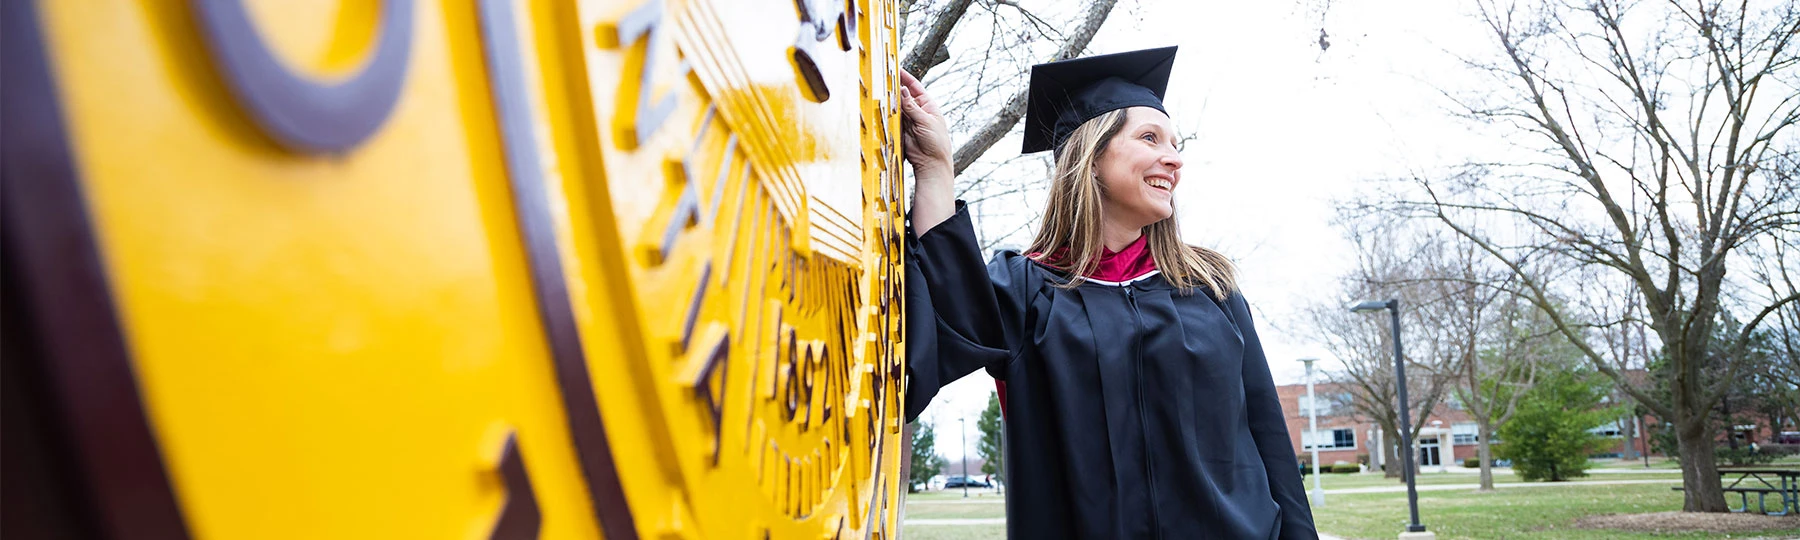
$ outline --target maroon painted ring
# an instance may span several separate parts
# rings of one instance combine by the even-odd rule
[[[353,149],[380,128],[395,108],[408,70],[413,30],[413,0],[384,0],[373,56],[359,73],[338,82],[321,83],[289,70],[262,39],[241,0],[190,0],[193,14],[207,41],[209,51],[234,97],[265,133],[285,149],[306,154],[337,154]]]

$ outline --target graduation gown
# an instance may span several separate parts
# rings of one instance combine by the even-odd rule
[[[956,215],[919,237],[907,233],[907,420],[914,420],[942,387],[980,368],[1007,384],[1007,526],[1009,538],[1313,539],[1317,537],[1279,400],[1244,298],[1235,292],[1222,302],[1204,289],[1185,296],[1156,273],[1126,284],[1089,281],[1069,290],[1055,286],[1066,281],[1058,272],[1015,252],[1000,252],[984,263],[967,211],[959,200]]]

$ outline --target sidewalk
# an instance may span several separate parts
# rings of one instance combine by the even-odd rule
[[[903,525],[935,525],[956,526],[979,525],[1002,525],[1006,522],[1005,518],[967,518],[963,519],[910,519],[905,521]],[[1320,532],[1319,540],[1343,540],[1342,538]]]
[[[1640,467],[1608,467],[1606,468],[1591,468],[1586,471],[1591,474],[1658,474],[1679,473],[1681,469],[1648,469]],[[1479,475],[1479,468],[1464,468],[1459,466],[1443,467],[1443,473]],[[1492,467],[1494,476],[1499,476],[1503,474],[1512,474],[1512,469],[1508,467]]]
[[[1548,487],[1596,485],[1668,484],[1679,484],[1681,479],[1668,479],[1559,482],[1496,483],[1495,488]],[[1325,489],[1326,495],[1345,494],[1400,493],[1406,490],[1404,484],[1357,488]],[[988,499],[928,500],[908,500],[907,505],[960,505],[981,504],[1004,505],[1004,499]],[[1416,487],[1417,491],[1442,491],[1471,490],[1477,487],[1477,483],[1471,482],[1466,484],[1442,484],[1420,485]],[[920,522],[950,521],[955,522],[960,520],[923,520]],[[977,519],[968,524],[986,523]]]
[[[1681,479],[1657,479],[1653,480],[1623,480],[1564,482],[1496,483],[1495,488],[1500,489],[1531,487],[1542,487],[1608,485],[1653,484],[1679,484]],[[1406,492],[1405,485],[1360,488],[1336,489],[1325,489],[1326,495],[1339,494],[1357,494]],[[1415,486],[1417,491],[1442,491],[1469,490],[1475,488],[1477,484],[1439,484]]]

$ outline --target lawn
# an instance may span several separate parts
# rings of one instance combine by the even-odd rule
[[[964,501],[963,492],[959,489],[948,490],[930,491],[906,494],[906,501]],[[968,500],[1003,500],[1003,495],[993,490],[987,490],[971,489],[968,493]]]
[[[1005,518],[1005,507],[1003,495],[993,490],[970,489],[968,498],[964,499],[962,489],[907,494],[904,518],[908,521],[925,519]],[[909,540],[1002,540],[1006,537],[1005,524],[958,525],[922,525],[914,523],[903,523],[902,539]]]
[[[934,525],[904,525],[902,531],[903,535],[900,540],[1006,540],[1005,525],[974,525],[956,526]]]
[[[1576,485],[1500,490],[1490,493],[1455,491],[1420,492],[1421,521],[1441,539],[1473,538],[1488,539],[1524,538],[1549,539],[1715,538],[1721,535],[1705,533],[1658,535],[1605,530],[1577,530],[1568,528],[1574,519],[1588,515],[1677,511],[1682,506],[1681,494],[1660,483],[1628,485]],[[1338,495],[1328,499],[1326,507],[1314,511],[1320,530],[1348,538],[1392,538],[1402,529],[1408,517],[1404,493]],[[1766,535],[1783,536],[1800,534],[1800,528],[1760,533]]]
[[[1389,479],[1378,473],[1326,474],[1321,475],[1324,490],[1332,490],[1392,486],[1402,488],[1405,484],[1399,479]],[[1574,482],[1633,480],[1678,480],[1682,477],[1679,471],[1621,474],[1595,473],[1583,478],[1571,479]],[[1447,473],[1420,473],[1415,485],[1450,485],[1467,484],[1472,489],[1479,484],[1478,474]],[[1523,482],[1518,476],[1509,471],[1496,471],[1493,478],[1496,484],[1509,484]],[[1303,477],[1306,489],[1312,489],[1313,481],[1311,475]]]
[[[1603,530],[1576,530],[1568,528],[1574,519],[1587,515],[1654,512],[1680,510],[1681,494],[1670,489],[1670,484],[1583,485],[1572,483],[1528,488],[1504,488],[1490,494],[1459,490],[1420,492],[1421,520],[1442,539],[1474,538],[1485,539],[1533,538],[1585,540],[1624,539],[1715,538],[1721,535],[1703,533],[1659,535]],[[1404,492],[1386,493],[1333,495],[1314,513],[1321,530],[1345,538],[1385,539],[1394,537],[1403,527],[1408,515]],[[1004,506],[995,494],[964,500],[959,492],[909,494],[905,517],[909,521],[920,519],[1004,518]],[[926,525],[907,523],[903,530],[905,540],[970,539],[1004,539],[1004,525]],[[1443,483],[1465,477],[1473,483],[1473,475],[1421,475],[1422,484]],[[1668,475],[1648,474],[1644,475],[1605,475],[1598,479],[1650,479]],[[1762,536],[1786,537],[1800,535],[1800,528],[1762,532]],[[1381,485],[1399,485],[1370,474]],[[1497,482],[1512,475],[1496,475]]]
[[[1401,480],[1385,478],[1381,473],[1360,473],[1356,474],[1322,474],[1323,487],[1328,490],[1380,487],[1392,487],[1399,488],[1405,485]],[[969,496],[965,499],[960,489],[953,489],[907,494],[907,501],[1003,501],[1003,495],[995,490],[982,489],[969,491]],[[1595,473],[1583,478],[1572,479],[1572,482],[1613,481],[1624,480],[1679,480],[1682,474],[1676,470],[1642,473],[1621,474]],[[1416,484],[1422,486],[1443,485],[1466,485],[1473,490],[1480,481],[1477,474],[1444,472],[1440,473],[1421,473]],[[1515,474],[1505,471],[1495,471],[1494,478],[1495,484],[1513,484],[1522,482]],[[1306,489],[1312,489],[1313,482],[1310,475],[1303,477]]]
[[[1005,506],[1003,502],[996,501],[990,504],[986,503],[974,504],[936,504],[913,501],[908,501],[905,518],[909,520],[918,519],[959,519],[982,518],[1005,518]]]
[[[1783,468],[1800,466],[1800,455],[1784,456],[1768,464],[1749,465],[1745,467],[1778,467]],[[1680,465],[1678,461],[1660,457],[1651,457],[1649,469],[1680,470]],[[1594,461],[1600,466],[1616,468],[1642,468],[1642,462],[1635,460],[1606,460],[1604,461]],[[1726,463],[1721,463],[1720,467],[1734,467]]]

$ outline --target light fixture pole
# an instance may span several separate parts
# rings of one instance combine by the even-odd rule
[[[1320,472],[1319,441],[1316,418],[1317,406],[1316,396],[1314,392],[1314,375],[1313,368],[1316,358],[1303,358],[1299,360],[1304,363],[1306,370],[1307,393],[1308,399],[1309,430],[1311,441],[1311,459],[1314,493],[1314,507],[1323,507],[1325,503]]]
[[[967,446],[967,440],[966,418],[958,418],[961,424],[962,444],[961,450],[962,458],[962,469],[964,481],[962,482],[963,494],[964,499],[968,497],[968,486],[970,479],[968,475]]]
[[[1390,313],[1395,365],[1401,442],[1406,449],[1401,453],[1404,478],[1406,482],[1411,522],[1406,526],[1406,532],[1401,534],[1401,539],[1416,538],[1434,538],[1420,522],[1418,510],[1415,480],[1415,460],[1410,421],[1409,405],[1401,340],[1399,312],[1400,304],[1396,298],[1383,301],[1365,301],[1351,306],[1350,310],[1359,314],[1387,309]]]

